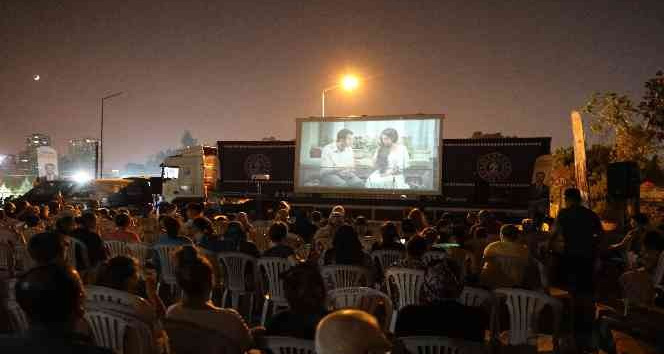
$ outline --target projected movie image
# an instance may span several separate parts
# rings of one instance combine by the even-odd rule
[[[381,191],[409,191],[420,194],[433,194],[440,191],[440,139],[441,117],[400,117],[372,118],[363,117],[354,119],[310,119],[298,121],[298,151],[299,163],[296,167],[296,189],[301,191],[320,192],[339,191],[346,192],[375,193]]]

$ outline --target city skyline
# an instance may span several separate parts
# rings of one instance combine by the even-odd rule
[[[0,153],[18,153],[26,135],[39,130],[52,136],[59,151],[68,139],[83,136],[98,138],[100,98],[122,90],[124,94],[105,103],[105,169],[121,169],[128,162],[144,162],[147,156],[176,145],[183,130],[188,129],[202,142],[237,139],[257,140],[270,135],[282,140],[295,138],[295,118],[320,115],[320,91],[336,81],[342,74],[352,72],[365,79],[353,94],[335,91],[325,101],[328,116],[441,113],[448,116],[443,128],[445,138],[469,137],[476,130],[520,136],[553,136],[555,146],[570,144],[569,111],[582,106],[594,91],[617,91],[638,98],[644,82],[664,65],[664,53],[658,49],[662,43],[664,3],[653,0],[630,3],[593,0],[582,2],[565,1],[556,3],[512,1],[490,4],[482,1],[422,2],[371,1],[363,2],[290,2],[283,5],[257,2],[222,4],[196,0],[185,3],[145,1],[124,6],[80,1],[60,2],[11,2],[3,6],[0,36],[5,47],[0,75],[0,121],[8,123],[0,133]]]

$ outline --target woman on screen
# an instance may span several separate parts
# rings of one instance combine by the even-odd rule
[[[399,138],[398,132],[392,128],[387,128],[381,132],[379,139],[379,146],[374,157],[375,171],[366,179],[365,188],[382,189],[409,189],[409,185],[405,181],[404,171],[409,165],[410,158],[406,147],[398,142]]]

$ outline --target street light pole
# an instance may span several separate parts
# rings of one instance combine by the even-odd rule
[[[104,104],[106,100],[116,97],[123,94],[123,92],[117,92],[110,95],[101,98],[101,115],[100,119],[101,123],[100,126],[99,159],[99,178],[103,178],[103,151],[104,145],[103,141],[104,137]]]
[[[354,76],[350,75],[346,75],[340,82],[332,86],[326,88],[322,90],[321,95],[321,118],[325,117],[325,103],[326,93],[341,87],[348,91],[352,91],[358,86],[359,82],[358,78]]]

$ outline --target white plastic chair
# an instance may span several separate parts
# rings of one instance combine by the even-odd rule
[[[401,341],[409,353],[416,354],[476,354],[485,353],[486,351],[482,343],[477,343],[444,337],[432,336],[410,336],[397,339]]]
[[[479,288],[465,286],[458,300],[458,302],[466,306],[475,307],[480,307],[487,304],[491,304],[493,300],[493,294],[486,290]]]
[[[126,256],[130,255],[130,250],[127,243],[122,241],[114,240],[110,240],[108,241],[104,241],[105,246],[109,252],[109,258],[113,258],[119,256]]]
[[[428,251],[423,255],[422,260],[424,264],[429,264],[431,261],[436,260],[443,259],[447,257],[446,253],[441,251]]]
[[[119,353],[124,353],[125,337],[128,328],[137,331],[137,337],[141,340],[139,353],[156,353],[155,343],[153,339],[153,329],[156,317],[153,307],[143,298],[126,292],[100,286],[86,286],[86,300],[85,304],[86,310],[85,317],[91,327],[96,343],[101,346],[111,349]]]
[[[328,299],[329,309],[333,311],[346,308],[360,309],[373,315],[378,318],[383,316],[378,316],[382,310],[384,317],[381,326],[387,332],[392,321],[393,313],[393,303],[388,295],[378,290],[367,287],[349,287],[335,289],[328,291]]]
[[[113,350],[115,353],[122,354],[125,352],[125,337],[128,330],[133,330],[137,331],[137,338],[141,341],[139,346],[138,353],[131,354],[156,354],[157,350],[153,336],[151,325],[121,310],[115,310],[109,305],[101,305],[93,302],[89,302],[86,307],[85,318],[90,326],[95,343],[99,346]],[[118,309],[126,309],[122,305]]]
[[[7,283],[8,292],[7,303],[7,307],[10,317],[10,321],[11,327],[15,332],[23,333],[29,329],[29,323],[27,318],[24,312],[19,305],[16,299],[15,294],[16,279],[10,279]]]
[[[172,258],[173,254],[183,246],[180,245],[156,245],[153,249],[158,255],[160,266],[160,277],[157,290],[159,294],[159,287],[163,283],[169,286],[169,287],[173,302],[177,301],[181,296],[181,292],[177,285],[176,276],[175,277],[176,268]]]
[[[537,345],[536,341],[537,337],[537,327],[539,316],[544,308],[549,305],[552,308],[554,321],[553,326],[554,330],[553,337],[554,354],[558,352],[558,335],[562,310],[562,303],[554,298],[543,293],[520,289],[504,288],[500,288],[493,291],[497,296],[502,297],[506,305],[510,319],[510,328],[507,343],[509,345]]]
[[[386,269],[386,286],[389,296],[396,304],[397,313],[392,318],[392,322],[390,325],[390,331],[394,333],[398,311],[406,306],[419,304],[420,300],[420,294],[424,279],[425,272],[422,270],[408,268],[394,267]]]
[[[386,270],[386,278],[388,293],[393,300],[396,300],[396,308],[399,310],[406,306],[419,304],[420,298],[420,292],[423,285],[425,271],[421,270],[408,268],[392,267]],[[397,293],[392,293],[394,289]]]
[[[315,354],[315,345],[314,341],[282,336],[264,336],[262,342],[261,349],[269,350],[272,354]]]
[[[145,266],[147,260],[149,248],[151,247],[147,244],[143,243],[128,243],[127,246],[130,255],[138,261],[141,268]]]
[[[279,276],[293,266],[293,262],[285,258],[275,257],[267,257],[258,259],[258,267],[259,273],[263,278],[264,282],[267,286],[261,318],[261,325],[265,326],[270,305],[272,306],[272,314],[278,309],[288,307],[288,303],[285,294],[283,283]]]
[[[362,266],[344,265],[328,265],[321,267],[321,274],[326,283],[328,291],[329,290],[340,288],[368,286],[370,283],[370,270]]]
[[[254,291],[248,286],[246,276],[251,273],[255,282],[257,280],[256,273],[256,258],[240,252],[223,252],[218,255],[221,268],[224,275],[224,290],[222,298],[222,307],[225,306],[229,295],[231,296],[231,307],[239,311],[239,300],[241,295],[249,295],[250,299],[249,318],[253,312]]]
[[[255,222],[253,225],[255,232],[255,238],[254,242],[256,246],[260,252],[264,252],[265,250],[269,249],[270,245],[269,238],[267,234],[269,229],[270,223],[263,221],[261,222]]]
[[[372,252],[371,256],[374,261],[379,267],[379,269],[384,270],[392,266],[400,260],[403,256],[403,252],[396,250],[378,250]]]

